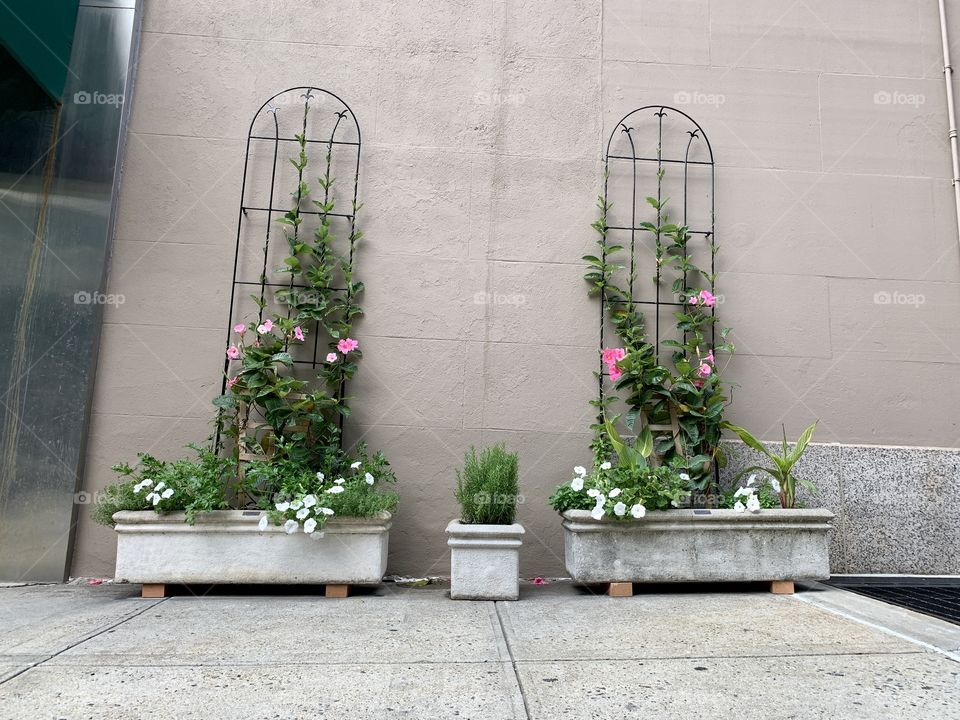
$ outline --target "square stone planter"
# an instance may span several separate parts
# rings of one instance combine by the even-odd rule
[[[451,599],[516,600],[519,596],[519,553],[525,528],[518,524],[503,525],[466,524],[454,519],[447,527],[448,545],[451,549]]]
[[[258,529],[261,511],[224,510],[202,514],[191,527],[182,513],[158,514],[152,511],[120,511],[113,516],[117,539],[116,580],[147,584],[210,583],[371,585],[380,583],[386,568],[389,531],[392,517],[389,512],[373,518],[333,518],[326,523],[322,538],[316,539],[300,531],[288,536],[280,526],[269,525],[263,532]]]
[[[575,581],[583,584],[600,583],[726,581],[790,581],[804,579],[826,579],[830,576],[829,547],[832,513],[821,509],[771,509],[753,513],[730,510],[679,510],[649,511],[643,519],[618,520],[606,517],[594,521],[589,511],[574,510],[563,513],[566,569]]]

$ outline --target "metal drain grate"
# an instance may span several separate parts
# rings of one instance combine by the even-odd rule
[[[830,579],[828,584],[841,589],[847,590],[960,625],[960,579],[946,578],[902,577],[890,578],[836,577]]]

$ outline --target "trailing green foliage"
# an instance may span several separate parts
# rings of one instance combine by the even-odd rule
[[[468,524],[486,524],[509,525],[514,521],[518,499],[518,456],[507,451],[502,443],[482,450],[479,455],[473,446],[466,452],[463,471],[457,471],[456,497],[461,506],[461,520]]]

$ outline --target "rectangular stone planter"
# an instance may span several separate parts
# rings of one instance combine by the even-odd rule
[[[566,568],[571,577],[578,583],[732,581],[767,581],[813,579],[827,579],[830,575],[829,540],[831,512],[819,509],[763,510],[755,514],[724,509],[649,511],[643,519],[618,520],[606,517],[594,521],[589,511],[574,510],[563,513]]]
[[[454,519],[447,527],[448,545],[451,549],[451,599],[516,600],[519,596],[519,550],[522,544],[523,528],[520,524],[504,525],[466,524]]]
[[[116,569],[116,580],[148,584],[205,583],[293,584],[304,583],[358,585],[379,584],[385,572],[391,516],[388,512],[374,518],[333,518],[326,523],[322,538],[315,539],[300,531],[288,536],[280,526],[269,525],[263,532],[258,529],[261,511],[226,510],[210,512],[198,517],[194,525],[187,525],[183,513],[160,515],[152,511],[120,511],[113,516],[118,539]]]

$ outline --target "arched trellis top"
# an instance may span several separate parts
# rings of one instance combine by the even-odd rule
[[[239,208],[226,344],[231,344],[231,327],[257,317],[260,323],[271,312],[291,314],[290,293],[312,289],[297,282],[295,274],[281,269],[290,249],[285,232],[295,237],[322,222],[336,223],[331,232],[345,242],[343,250],[353,265],[362,135],[359,123],[351,107],[337,95],[320,87],[298,86],[279,92],[263,102],[250,121],[247,136]],[[317,369],[328,349],[321,343],[323,334],[318,320],[312,330],[312,347],[288,347],[294,365]],[[352,284],[341,277],[333,279],[327,289],[351,298]],[[294,209],[303,224],[280,226],[278,222]],[[226,392],[231,360],[225,359],[222,393]],[[308,158],[305,166],[302,162],[301,147]],[[286,311],[280,300],[286,292]],[[337,396],[342,397],[345,389],[342,385]],[[317,176],[325,181],[317,185]],[[338,175],[336,184],[329,180]]]
[[[627,113],[611,131],[606,147],[605,158],[604,200],[608,203],[615,194],[619,199],[628,198],[628,209],[620,209],[611,222],[609,217],[604,230],[629,249],[629,288],[630,302],[648,307],[654,315],[654,344],[659,355],[662,340],[661,315],[664,309],[684,307],[683,299],[662,290],[663,269],[655,257],[639,257],[643,237],[650,236],[650,222],[643,219],[643,212],[649,211],[645,197],[655,197],[658,204],[666,201],[664,176],[679,168],[681,173],[679,185],[671,188],[680,192],[681,224],[687,225],[691,215],[696,214],[697,223],[692,223],[688,234],[700,238],[709,258],[710,275],[709,290],[714,291],[716,239],[715,234],[715,167],[713,149],[703,128],[687,113],[666,105],[647,105]],[[637,298],[633,281],[639,268],[646,260],[655,271],[655,284],[652,299]],[[698,176],[697,201],[702,207],[693,208],[691,204],[691,171],[695,169],[706,176]],[[605,343],[606,307],[601,303],[600,334],[601,348]],[[600,363],[600,398],[604,395],[604,376],[608,374]],[[660,233],[654,232],[654,246],[660,248]],[[626,174],[618,173],[615,165],[626,165]],[[687,276],[683,273],[683,286],[687,287]],[[670,203],[678,201],[674,194]]]

